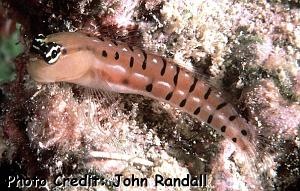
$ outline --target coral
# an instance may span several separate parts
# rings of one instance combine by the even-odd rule
[[[272,81],[268,80],[262,80],[259,84],[249,89],[248,92],[244,92],[245,94],[245,103],[247,107],[251,108],[251,118],[259,120],[262,125],[272,127],[265,130],[266,136],[276,135],[280,136],[284,139],[289,139],[294,140],[298,134],[298,130],[300,121],[300,105],[293,103],[289,103],[287,100],[283,99],[279,92],[279,90]]]

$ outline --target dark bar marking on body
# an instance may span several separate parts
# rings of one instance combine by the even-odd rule
[[[118,60],[119,58],[119,53],[117,51],[115,54],[115,60]]]
[[[176,67],[176,73],[173,79],[175,87],[176,85],[177,87],[178,78],[180,70],[180,69],[177,65]]]
[[[112,40],[110,41],[117,46],[118,46],[118,43],[116,41]]]
[[[200,109],[202,108],[198,107],[194,112],[194,115],[198,115],[200,113]]]
[[[133,53],[134,50],[132,46],[128,45],[128,47]]]
[[[247,131],[243,129],[242,131],[241,129],[241,132],[243,136],[247,136]]]
[[[180,107],[184,107],[186,103],[186,99],[185,99],[181,101],[179,105]]]
[[[126,78],[122,80],[122,84],[127,85],[129,82],[127,78]]]
[[[226,126],[222,126],[221,128],[221,132],[223,132],[223,134],[226,130]]]
[[[209,115],[208,120],[207,118],[207,123],[210,124],[211,123],[213,119],[213,115]]]
[[[146,90],[147,92],[151,92],[153,87],[153,86],[154,85],[150,84],[146,86]]]
[[[134,64],[134,58],[132,56],[130,59],[130,67],[132,68]]]
[[[193,92],[198,81],[198,79],[194,77],[194,81],[189,90],[190,93]]]
[[[216,107],[216,110],[219,110],[227,105],[227,104],[228,103],[224,102],[220,104]]]
[[[102,52],[102,55],[103,57],[107,57],[107,53],[104,49]]]
[[[171,93],[168,93],[165,99],[168,100],[170,100],[173,95],[173,92],[169,92]]]
[[[205,99],[209,99],[208,98],[211,92],[212,91],[210,87],[209,87],[207,91],[204,96]]]
[[[236,116],[234,115],[232,116],[231,117],[230,115],[229,120],[232,121],[236,119]]]
[[[145,51],[143,49],[142,52],[144,56],[144,60],[142,65],[142,69],[145,70],[146,69],[147,61],[147,55]]]
[[[166,61],[163,57],[162,59],[163,63],[163,66],[161,70],[161,75],[162,77],[165,73],[166,67],[167,63],[166,65]]]

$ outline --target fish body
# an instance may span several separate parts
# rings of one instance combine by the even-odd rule
[[[63,32],[47,36],[44,40],[40,39],[34,41],[35,49],[38,54],[33,54],[27,67],[29,73],[34,80],[45,83],[54,82],[67,82],[76,84],[87,87],[122,93],[133,94],[138,94],[158,100],[163,101],[188,113],[199,120],[207,123],[225,137],[235,143],[237,147],[244,151],[253,153],[254,148],[253,143],[254,131],[244,118],[240,116],[232,105],[223,98],[219,92],[211,86],[205,80],[198,77],[192,72],[168,60],[161,56],[149,53],[140,48],[129,46],[128,44],[108,39],[94,38],[78,32]]]

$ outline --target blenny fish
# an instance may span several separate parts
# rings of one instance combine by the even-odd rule
[[[115,41],[110,39],[91,37],[85,34],[77,32],[62,32],[47,36],[39,35],[34,39],[32,47],[36,54],[32,54],[27,69],[31,77],[36,81],[44,83],[59,82],[66,82],[80,85],[86,87],[121,93],[132,94],[138,94],[165,102],[193,116],[199,120],[206,123],[235,144],[241,150],[251,155],[255,154],[254,134],[254,130],[229,102],[224,99],[218,90],[217,90],[206,81],[192,72],[161,56],[153,54],[137,47],[133,47],[125,43]]]

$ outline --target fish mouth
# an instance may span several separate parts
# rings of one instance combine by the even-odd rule
[[[55,82],[55,80],[48,77],[46,79],[45,74],[43,77],[43,74],[42,76],[40,72],[36,72],[34,66],[31,65],[33,64],[28,64],[27,66],[27,70],[30,76],[33,80],[37,82],[48,83]]]
[[[49,65],[45,63],[44,62],[44,61],[37,57],[32,57],[26,67],[27,67],[27,71],[32,79],[37,82],[45,83],[64,82],[71,82],[72,84],[72,81],[76,80],[81,77],[86,73],[84,72],[83,72],[79,74],[75,74],[71,76],[59,76],[55,75],[55,70],[58,68],[53,68],[52,69],[53,65]]]
[[[55,80],[50,77],[45,74],[47,74],[46,69],[49,66],[45,63],[41,63],[44,62],[37,54],[36,56],[32,57],[29,58],[29,63],[26,65],[27,71],[32,79],[38,82],[42,82],[46,83],[55,82]]]

